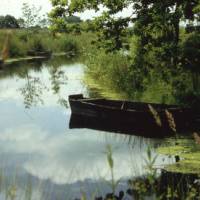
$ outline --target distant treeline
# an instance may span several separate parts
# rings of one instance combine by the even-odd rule
[[[20,24],[19,20],[15,18],[16,17],[9,15],[5,15],[7,16],[0,16],[0,27],[1,29],[6,28],[10,29],[14,28],[12,29],[20,28]]]
[[[11,15],[7,15],[3,16],[0,16],[0,29],[9,29],[26,28],[35,28],[33,27],[42,28],[46,25],[42,25],[42,23],[41,22],[37,24],[28,26],[28,24],[26,24],[26,19],[20,18],[18,18],[18,19]],[[73,16],[68,16],[70,17],[66,18],[66,22],[70,24],[77,24],[82,22],[83,21],[79,18],[81,17]],[[43,21],[47,19],[45,19],[41,19],[41,21]],[[46,24],[47,26],[47,22],[45,22]]]

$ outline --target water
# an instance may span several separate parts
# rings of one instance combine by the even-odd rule
[[[11,184],[16,184],[18,193],[26,193],[27,185],[31,185],[31,191],[32,199],[72,199],[80,196],[83,191],[90,197],[93,193],[100,194],[111,191],[111,188],[105,180],[111,180],[110,172],[106,158],[106,149],[107,145],[111,145],[113,150],[114,166],[114,173],[115,179],[120,181],[119,189],[127,188],[126,181],[129,178],[142,175],[146,172],[144,167],[145,163],[146,151],[148,144],[155,148],[161,141],[132,136],[85,129],[69,129],[70,111],[67,100],[69,94],[83,93],[86,97],[91,93],[82,80],[84,73],[84,65],[76,62],[70,63],[61,59],[56,59],[49,61],[42,61],[39,63],[22,63],[7,67],[0,75],[0,108],[1,112],[0,119],[0,153],[1,167],[4,177]],[[170,161],[159,156],[155,164],[160,165]],[[21,195],[17,194],[17,199],[21,199]],[[4,199],[1,193],[0,199]]]

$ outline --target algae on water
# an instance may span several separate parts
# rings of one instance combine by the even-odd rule
[[[190,138],[186,139],[178,139],[175,141],[171,139],[167,141],[167,145],[165,146],[160,147],[157,149],[158,153],[167,155],[172,156],[179,156],[181,160],[173,164],[166,165],[165,168],[168,171],[173,172],[177,172],[189,174],[199,174],[200,176],[200,144],[196,144],[195,140]]]

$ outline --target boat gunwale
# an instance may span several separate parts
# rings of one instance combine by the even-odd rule
[[[81,99],[70,99],[69,101],[79,102],[86,105],[95,106],[99,108],[103,108],[112,110],[116,110],[124,112],[130,111],[128,112],[135,112],[142,113],[151,112],[150,109],[146,110],[128,109],[120,109],[122,108],[115,106],[117,107],[103,105],[91,102],[88,101],[93,100],[106,100],[105,98],[85,98]],[[168,107],[166,106],[171,106],[173,107],[165,108],[159,108],[158,111],[155,107],[156,112],[161,113],[165,112],[166,111],[183,111],[191,108],[183,107],[182,107],[178,105],[163,104],[161,105]],[[138,102],[123,100],[125,101],[115,100],[107,100],[109,101],[117,102],[121,102],[135,103],[149,105],[156,105],[158,106],[162,104],[154,103],[150,103]]]

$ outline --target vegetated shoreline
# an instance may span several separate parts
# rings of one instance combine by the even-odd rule
[[[4,61],[4,64],[11,64],[16,62],[27,61],[32,60],[43,59],[59,56],[66,56],[64,55],[68,56],[68,53],[62,52],[60,53],[51,53],[53,54],[49,57],[43,56],[30,56],[22,57],[14,58],[10,58]]]
[[[34,56],[41,57],[50,57],[51,53],[54,55],[67,55],[68,57],[72,57],[80,55],[83,48],[87,46],[87,42],[86,38],[90,36],[88,34],[78,35],[66,33],[63,33],[59,35],[53,36],[51,32],[47,30],[39,30],[35,32],[28,30],[13,30],[8,33],[6,29],[0,29],[0,51],[2,51],[0,56],[6,63],[10,63],[12,61],[32,59],[29,57],[36,57]],[[47,53],[47,55],[41,55],[42,52]],[[5,38],[7,38],[6,43]]]
[[[94,93],[94,96],[98,96],[107,98],[112,99],[128,99],[128,97],[126,93],[124,93],[117,91],[114,90],[109,87],[105,87],[105,86],[101,84],[97,81],[91,76],[88,74],[86,72],[83,78],[83,82],[88,86],[89,90],[91,90],[92,93]]]
[[[157,153],[170,156],[178,156],[180,160],[177,162],[173,164],[169,164],[165,166],[165,170],[169,172],[172,172],[186,174],[198,174],[199,176],[200,170],[200,143],[198,143],[199,138],[200,138],[198,134],[194,132],[195,138],[196,139],[188,138],[183,138],[177,139],[174,143],[174,141],[170,139],[166,141],[167,146],[162,146],[157,149]]]

